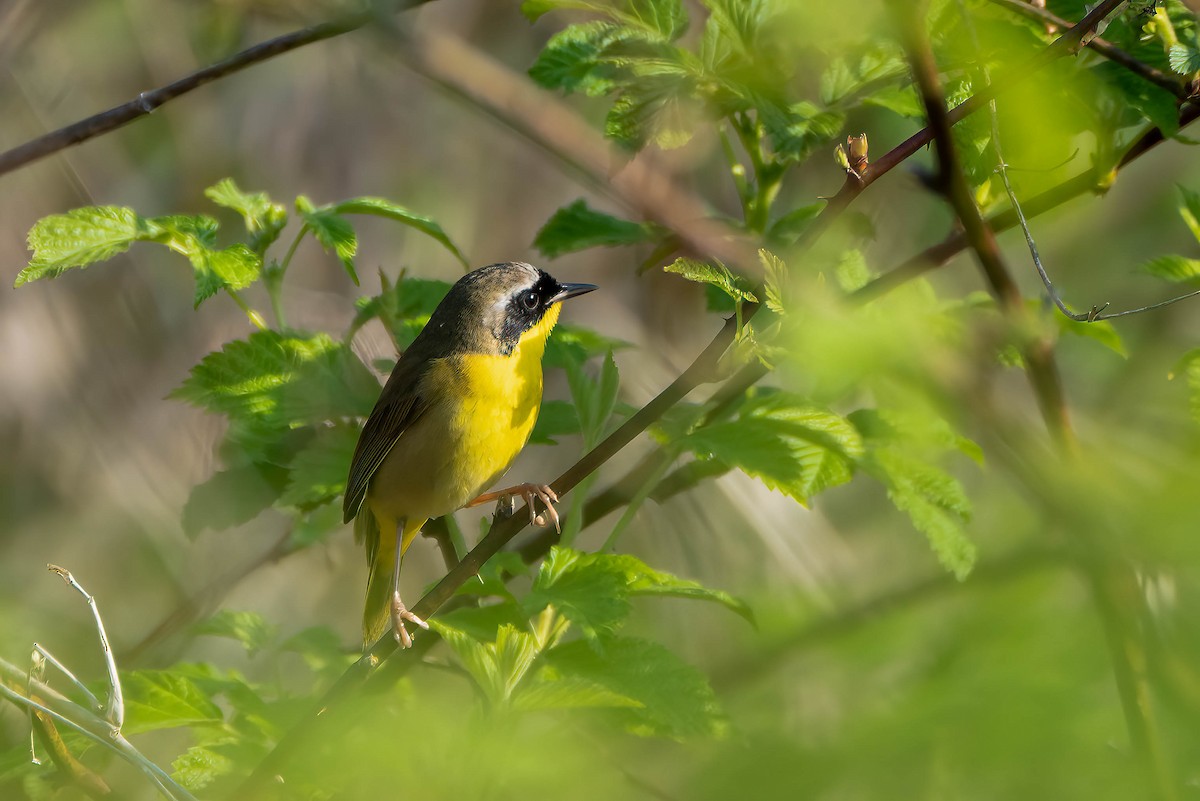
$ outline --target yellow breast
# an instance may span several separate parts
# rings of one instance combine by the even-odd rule
[[[559,305],[554,305],[539,324],[528,330],[510,354],[463,354],[434,361],[419,390],[430,399],[430,408],[399,440],[371,482],[368,499],[370,505],[394,519],[436,517],[454,511],[488,489],[505,472],[527,442],[537,418],[542,396],[542,360],[546,339],[558,317]]]

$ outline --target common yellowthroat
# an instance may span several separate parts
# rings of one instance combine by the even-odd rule
[[[428,323],[397,362],[359,438],[350,469],[343,505],[345,523],[355,518],[356,539],[365,544],[370,569],[363,620],[364,645],[371,645],[390,625],[402,648],[412,645],[404,621],[428,628],[400,601],[399,576],[404,553],[428,519],[506,496],[522,496],[535,520],[534,499],[540,500],[557,527],[554,492],[544,485],[521,484],[484,495],[479,494],[501,478],[526,443],[538,415],[542,394],[542,358],[548,337],[559,316],[562,301],[597,289],[592,284],[560,283],[537,267],[517,262],[495,264],[472,271],[457,281],[434,311]]]

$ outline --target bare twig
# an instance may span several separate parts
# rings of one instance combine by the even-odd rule
[[[124,701],[120,680],[115,661],[95,599],[78,582],[67,569],[49,563],[48,569],[58,575],[84,598],[92,612],[103,653],[109,679],[109,697],[105,705],[105,716],[113,728],[112,737],[119,735],[124,719]]]
[[[114,730],[111,722],[67,698],[42,682],[34,680],[27,695],[14,688],[23,686],[28,679],[24,671],[0,658],[0,694],[22,707],[33,709],[78,732],[142,771],[173,801],[196,801],[195,797],[171,778],[164,770],[149,760],[122,735]]]
[[[293,31],[260,43],[164,86],[141,93],[134,99],[36,138],[0,154],[0,176],[70,147],[115,130],[153,112],[167,102],[189,93],[207,84],[303,46],[335,37],[361,28],[384,13],[384,8],[371,8],[332,21]],[[399,11],[429,0],[408,0],[383,4],[393,11]]]

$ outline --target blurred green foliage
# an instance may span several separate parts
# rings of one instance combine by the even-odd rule
[[[624,160],[696,151],[691,188],[718,219],[759,248],[757,264],[728,264],[684,248],[678,231],[576,198],[550,214],[531,242],[547,258],[597,251],[666,307],[698,352],[721,315],[737,321],[737,337],[712,380],[770,376],[715,403],[692,396],[656,421],[651,452],[601,492],[592,475],[573,492],[560,545],[538,538],[492,559],[431,622],[427,659],[393,657],[361,693],[325,695],[362,666],[331,628],[228,606],[191,625],[188,636],[233,643],[241,650],[140,668],[122,663],[127,735],[184,790],[202,798],[361,798],[412,792],[431,798],[625,797],[1186,799],[1195,796],[1200,689],[1194,471],[1200,451],[1200,352],[1183,306],[1111,322],[1069,322],[1045,303],[1025,301],[1029,319],[1015,320],[986,295],[914,275],[866,304],[854,298],[911,246],[947,226],[941,210],[918,220],[908,207],[932,200],[914,182],[865,213],[844,213],[800,188],[814,174],[839,181],[838,139],[868,130],[873,142],[900,140],[922,124],[923,110],[886,8],[767,0],[526,0],[520,7],[544,40],[525,62],[531,80],[593,114]],[[382,218],[425,236],[458,266],[471,261],[434,218],[374,195],[320,205],[300,194],[292,208],[224,178],[203,194],[244,221],[236,237],[204,213],[147,216],[126,206],[94,204],[39,218],[27,236],[33,255],[17,287],[117,257],[145,241],[185,256],[194,276],[193,306],[224,292],[253,329],[203,356],[171,396],[224,419],[219,468],[191,490],[180,525],[191,539],[280,516],[287,522],[274,559],[328,547],[359,425],[378,395],[377,367],[353,346],[364,329],[380,323],[397,349],[408,346],[450,284],[381,268],[379,292],[344,301],[343,324],[293,329],[283,286],[309,233],[358,286],[363,218]],[[984,73],[1017,84],[1001,96],[995,119],[1018,193],[1026,199],[1083,174],[1100,194],[1135,141],[1156,128],[1181,152],[1180,96],[1088,51],[1021,73],[1059,32],[1000,3],[935,0],[924,18],[950,105],[979,93]],[[570,399],[547,397],[530,445],[594,447],[636,408],[616,356],[653,352],[622,330],[561,324],[550,341],[545,365]],[[1144,64],[1189,82],[1197,64],[1196,18],[1176,0],[1112,17],[1102,35]],[[39,799],[81,797],[61,763],[28,760],[28,717],[11,716],[0,739],[0,793]],[[820,582],[768,583],[745,563],[783,561],[783,543],[815,539],[824,523],[858,562]],[[956,124],[953,134],[977,203],[986,214],[1007,208],[986,109]],[[1076,431],[1056,443],[1037,414],[1045,388],[1022,381],[1031,347],[1059,356]],[[127,797],[152,797],[156,789],[96,738],[59,726],[63,746]],[[1193,255],[1143,252],[1139,272],[1186,291],[1198,275]],[[1181,184],[1174,202],[1186,228],[1199,240],[1200,195]],[[20,638],[3,637],[3,682],[21,692]],[[265,8],[212,10],[223,37]],[[453,556],[472,545],[452,516],[442,523]],[[702,285],[704,312],[684,317],[687,281]],[[1073,21],[1088,11],[1082,0],[1050,1],[1050,10]],[[1102,252],[1126,234],[1119,229],[1080,234]],[[1117,259],[1070,272],[1075,289]],[[1184,378],[1190,397],[1167,382],[1165,364]],[[864,138],[850,143],[851,156],[868,156]]]

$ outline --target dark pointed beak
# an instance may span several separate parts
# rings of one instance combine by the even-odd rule
[[[595,285],[582,283],[564,283],[559,285],[559,290],[555,295],[551,297],[549,303],[552,304],[593,291],[599,288]]]

